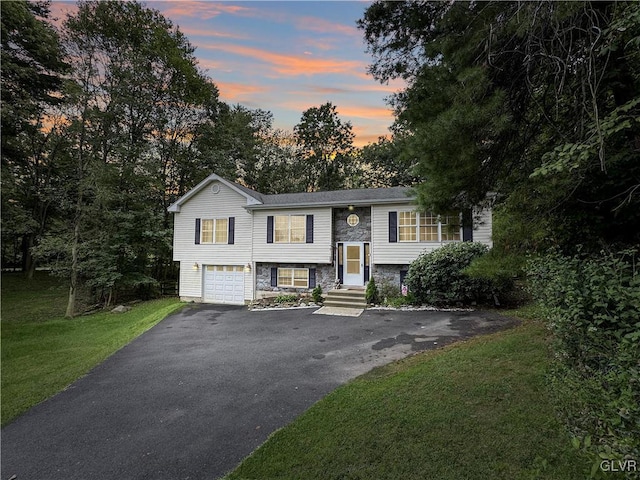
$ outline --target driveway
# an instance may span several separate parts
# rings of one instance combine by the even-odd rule
[[[314,315],[312,309],[249,312],[241,307],[193,305],[169,317],[118,352],[61,393],[41,403],[2,430],[2,480],[143,479],[155,480],[216,479],[231,470],[277,429],[285,425],[339,385],[373,368],[417,351],[435,348],[458,339],[502,329],[517,323],[513,320],[487,312],[367,311],[358,318]]]

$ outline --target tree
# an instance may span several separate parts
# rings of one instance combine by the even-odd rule
[[[47,116],[47,108],[59,103],[62,84],[62,75],[68,72],[68,65],[63,61],[64,53],[56,31],[47,21],[49,11],[47,2],[14,1],[1,3],[1,69],[2,75],[1,120],[2,176],[2,222],[3,244],[14,239],[20,239],[23,271],[31,278],[36,266],[30,251],[47,227],[52,208],[52,193],[57,157],[60,151],[52,133],[55,127],[53,119]]]
[[[360,187],[369,188],[374,188],[398,186],[412,186],[418,181],[413,172],[416,166],[415,158],[406,153],[403,148],[404,138],[400,135],[396,135],[391,139],[381,136],[377,142],[366,145],[360,150],[358,171],[359,179],[358,183]]]
[[[80,3],[76,14],[68,18],[64,25],[64,38],[73,68],[72,83],[65,92],[65,112],[69,124],[62,134],[69,146],[58,201],[68,221],[51,231],[39,252],[44,257],[58,259],[59,271],[71,280],[67,316],[74,316],[78,288],[83,283],[108,305],[120,292],[145,290],[156,282],[153,275],[170,265],[171,231],[165,206],[185,187],[185,179],[180,177],[188,169],[179,162],[189,162],[189,150],[201,127],[217,115],[217,88],[198,70],[193,48],[183,34],[158,12],[135,2],[88,1]]]
[[[496,192],[506,211],[522,213],[513,219],[547,226],[544,241],[569,248],[578,243],[588,243],[598,249],[601,242],[638,243],[640,228],[640,153],[638,148],[640,108],[640,6],[636,3],[562,2],[417,2],[377,2],[370,6],[359,23],[375,60],[369,71],[382,81],[403,76],[410,86],[392,99],[398,126],[409,134],[404,150],[418,159],[417,173],[422,179],[418,197],[424,208],[468,207],[484,200],[488,192]]]
[[[303,112],[300,122],[294,128],[294,135],[300,148],[302,157],[304,161],[301,165],[302,170],[300,174],[306,191],[325,190],[332,190],[342,188],[352,169],[353,140],[355,136],[350,122],[343,122],[339,117],[335,106],[330,103],[326,103],[318,107],[313,107]]]

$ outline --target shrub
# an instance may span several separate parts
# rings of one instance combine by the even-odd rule
[[[418,303],[443,304],[468,303],[487,296],[490,289],[482,279],[476,279],[468,276],[463,271],[474,259],[483,255],[489,250],[485,244],[471,242],[449,243],[434,251],[421,254],[410,266],[405,281]]]
[[[296,302],[298,299],[298,295],[294,294],[281,294],[274,298],[274,303],[278,304],[283,303],[287,303]]]
[[[371,305],[379,303],[379,293],[373,277],[369,280],[365,292],[366,302]]]
[[[323,302],[322,291],[321,285],[317,285],[312,291],[312,298],[315,303],[319,304]]]
[[[390,299],[396,298],[401,296],[401,291],[399,287],[391,283],[387,282],[383,282],[378,290],[379,292],[379,297],[381,302],[387,304]]]
[[[594,473],[601,459],[640,458],[640,276],[636,264],[637,252],[627,251],[616,254],[602,254],[594,259],[581,256],[567,257],[554,253],[533,260],[528,268],[529,286],[554,335],[555,365],[549,377],[557,407],[575,438],[574,446],[581,448],[590,455],[594,463]]]
[[[525,275],[526,255],[505,252],[494,248],[486,254],[472,260],[469,266],[462,270],[464,274],[486,285],[489,296],[488,300],[493,299],[496,305],[505,304],[516,306],[529,300],[522,286],[522,282],[517,282],[518,279],[522,280]]]

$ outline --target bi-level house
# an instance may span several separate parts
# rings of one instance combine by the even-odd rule
[[[180,262],[179,295],[185,301],[240,304],[278,292],[308,292],[319,284],[325,293],[339,280],[344,286],[363,287],[373,275],[377,283],[388,282],[400,285],[410,263],[422,252],[434,250],[449,242],[476,241],[491,245],[492,218],[490,209],[476,210],[463,221],[461,213],[419,213],[409,188],[402,187],[265,195],[212,174],[168,208],[174,215],[174,260]]]

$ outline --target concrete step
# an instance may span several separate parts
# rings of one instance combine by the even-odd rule
[[[346,301],[330,300],[325,300],[323,304],[324,306],[333,307],[347,308],[362,309],[366,307],[366,302],[359,303]]]
[[[332,290],[328,292],[323,305],[348,308],[366,308],[366,299],[364,290],[356,290],[341,289],[337,290]]]

